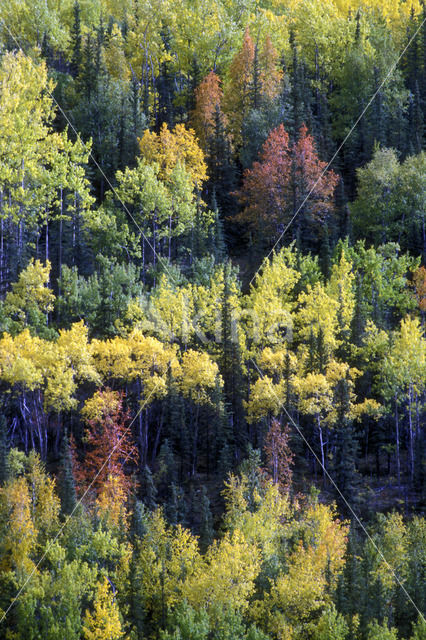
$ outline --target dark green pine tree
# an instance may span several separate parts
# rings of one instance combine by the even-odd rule
[[[318,331],[318,335],[316,336],[311,328],[308,344],[308,359],[306,365],[306,373],[319,373],[324,374],[328,359],[328,358],[324,341],[324,334],[321,326]]]
[[[308,348],[308,356],[305,367],[305,373],[311,373],[315,372],[317,367],[316,346],[316,340],[313,331],[312,326],[309,333]]]
[[[237,449],[243,450],[247,439],[246,426],[243,407],[242,365],[238,337],[238,324],[230,303],[232,282],[235,282],[235,275],[233,271],[232,264],[229,260],[223,267],[224,281],[224,288],[221,313],[221,352],[219,358],[219,365],[224,384],[223,388],[225,401],[228,410],[232,418],[234,443]]]
[[[6,420],[3,414],[0,418],[0,486],[4,485],[8,479],[9,475],[9,454],[8,433]]]
[[[367,320],[367,313],[365,301],[362,288],[362,279],[361,274],[357,271],[355,281],[355,304],[353,317],[351,323],[351,343],[359,347],[362,343]]]
[[[156,117],[156,127],[158,131],[165,122],[169,129],[173,128],[175,121],[174,105],[175,95],[175,75],[172,69],[171,63],[167,60],[161,63],[160,70],[156,83],[158,102]],[[168,28],[164,27],[161,31],[161,36],[165,52],[170,53],[171,49],[171,35]]]
[[[361,588],[358,593],[357,606],[357,612],[360,618],[359,637],[367,637],[367,627],[375,618],[379,623],[383,623],[385,617],[389,617],[389,604],[388,596],[379,577],[374,578],[373,573],[377,562],[376,557],[376,551],[372,546],[370,540],[365,540],[361,553],[360,574]],[[393,621],[389,620],[390,624]]]
[[[414,485],[419,494],[420,502],[423,506],[426,506],[426,435],[424,427],[420,427],[417,439],[415,450],[414,473]]]
[[[332,467],[332,476],[337,487],[336,492],[336,499],[342,511],[348,515],[352,515],[348,510],[347,503],[352,506],[357,502],[357,487],[359,483],[359,476],[356,468],[356,464],[358,455],[358,444],[354,434],[352,420],[349,415],[350,409],[349,388],[347,379],[340,379],[336,388],[334,400],[336,407],[337,418],[334,430],[334,455]]]
[[[216,264],[222,263],[226,256],[226,247],[225,243],[223,223],[220,216],[217,204],[215,187],[214,186],[211,201],[211,209],[214,214],[214,222],[209,231],[209,252],[213,255]]]
[[[144,504],[140,500],[136,500],[133,508],[131,520],[129,533],[132,540],[134,541],[137,539],[142,539],[145,534],[146,530],[145,520],[146,512]]]
[[[187,476],[190,469],[191,459],[191,444],[189,430],[187,425],[185,400],[176,390],[175,385],[172,384],[168,386],[169,392],[167,400],[168,409],[166,414],[167,416],[167,433],[174,450],[178,456],[177,460],[179,481],[182,482]]]
[[[411,93],[414,94],[416,85],[420,75],[420,67],[421,47],[422,31],[418,29],[420,25],[419,19],[415,15],[414,8],[412,5],[409,23],[407,27],[406,37],[405,40],[406,48],[401,61],[401,65],[405,78],[406,84]]]
[[[153,476],[151,471],[147,464],[145,465],[140,474],[140,495],[145,506],[150,510],[155,510],[157,506],[157,490],[155,486]]]
[[[174,483],[172,483],[169,490],[169,497],[166,503],[166,513],[169,523],[174,526],[178,524],[183,526],[187,526],[187,510],[184,490],[179,486]]]
[[[350,240],[352,236],[350,214],[348,204],[348,200],[345,191],[345,186],[343,177],[341,176],[335,190],[335,194],[334,198],[335,202],[335,210],[329,230],[333,246],[335,246],[339,240],[347,238]]]
[[[286,131],[294,130],[294,124],[292,100],[292,88],[285,58],[283,53],[281,60],[282,78],[281,89],[279,99],[279,122],[283,122]]]
[[[202,80],[201,71],[198,61],[196,52],[195,51],[192,61],[188,80],[187,84],[186,109],[187,113],[190,114],[194,111],[196,104],[195,97],[195,93],[196,89],[199,85],[201,80]]]
[[[84,46],[82,49],[78,75],[77,76],[77,91],[89,102],[97,90],[97,81],[95,60],[96,56],[96,43],[91,33],[89,33],[85,39]]]
[[[131,149],[131,154],[132,160],[138,155],[139,149],[138,138],[142,136],[143,131],[146,126],[146,119],[141,102],[141,86],[135,74],[133,72],[132,75],[129,92],[130,128],[129,135],[130,139],[129,142]]]
[[[199,531],[199,538],[201,551],[205,552],[209,545],[212,543],[214,535],[213,523],[213,519],[210,507],[210,501],[207,492],[206,487],[203,485],[200,492],[199,499],[199,518],[200,522]]]
[[[192,245],[190,259],[191,263],[202,257],[205,253],[205,248],[206,241],[205,234],[202,223],[202,212],[201,195],[199,191],[197,191],[196,212],[193,230],[192,235]]]
[[[321,68],[318,46],[316,46],[315,53],[315,86],[313,102],[313,133],[316,143],[316,147],[320,158],[324,160],[331,159],[334,147],[332,138],[331,119],[325,83]]]
[[[49,68],[53,66],[54,62],[53,50],[51,46],[49,36],[47,32],[44,32],[43,35],[41,47],[41,54],[43,58],[46,62],[46,64]]]
[[[316,338],[316,356],[317,360],[316,363],[317,371],[322,374],[325,374],[325,370],[328,362],[329,356],[326,347],[324,337],[324,332],[322,327],[320,326],[318,330],[318,334]]]
[[[360,557],[361,549],[359,538],[354,525],[352,524],[349,531],[347,545],[345,555],[345,562],[343,570],[339,577],[336,593],[336,605],[340,613],[347,617],[350,628],[355,624],[357,614],[359,614],[359,603],[363,588],[363,581],[361,571]],[[352,630],[350,638],[354,638],[355,626]]]
[[[226,408],[222,390],[219,384],[219,380],[217,380],[215,389],[212,395],[213,412],[213,417],[212,421],[215,428],[214,441],[211,448],[212,450],[214,445],[214,451],[212,451],[208,460],[208,470],[213,469],[218,460],[221,471],[219,474],[225,476],[231,468],[232,464],[233,435],[229,417]]]
[[[223,115],[218,105],[216,105],[214,117],[214,126],[213,131],[207,142],[207,159],[209,180],[208,187],[211,193],[215,192],[218,209],[225,218],[235,213],[237,204],[235,196],[232,195],[236,189],[236,168],[233,159],[229,138],[226,133]]]
[[[70,69],[73,76],[76,77],[79,73],[82,62],[82,40],[81,27],[80,4],[78,0],[75,0],[73,9],[74,17],[73,24],[71,30],[71,62]]]
[[[416,81],[413,94],[410,93],[408,115],[408,153],[411,155],[420,153],[422,150],[424,142],[424,116],[422,108],[419,84],[417,80]]]
[[[145,640],[147,628],[145,609],[141,604],[141,595],[143,592],[143,574],[140,568],[140,547],[139,542],[145,534],[144,513],[144,506],[139,500],[135,504],[131,525],[130,535],[132,542],[132,553],[130,561],[129,576],[126,585],[125,601],[128,605],[129,610],[128,620],[132,635],[137,640]]]
[[[369,149],[369,155],[371,158],[376,142],[381,146],[386,146],[386,134],[387,126],[386,119],[385,100],[381,84],[380,72],[378,68],[374,66],[374,89],[373,89],[375,97],[371,106],[371,112],[367,114],[370,116]]]
[[[62,440],[60,454],[59,487],[59,496],[61,500],[61,511],[66,516],[74,512],[77,504],[77,498],[72,459],[71,449],[67,433],[65,433]]]
[[[176,482],[177,476],[177,472],[175,459],[172,447],[168,438],[166,438],[162,444],[156,462],[158,469],[156,476],[158,480],[157,487],[159,494],[163,500],[169,499],[170,487]]]
[[[307,68],[303,60],[300,59],[296,42],[294,32],[290,32],[290,42],[293,56],[292,60],[291,77],[291,100],[293,120],[293,128],[289,132],[292,140],[296,140],[298,136],[300,128],[303,123],[307,126],[309,130],[313,129],[312,103],[313,102],[312,91],[310,80],[307,74]]]
[[[339,359],[344,362],[348,362],[351,357],[351,346],[350,341],[351,333],[351,329],[347,328],[342,314],[344,306],[341,283],[338,287],[338,301],[337,320],[338,324],[337,333],[337,337],[340,343],[336,351],[336,354]]]
[[[332,253],[330,243],[329,229],[327,221],[322,225],[321,229],[320,252],[319,251],[320,259],[320,264],[322,273],[325,281],[329,279],[331,271],[331,263]]]

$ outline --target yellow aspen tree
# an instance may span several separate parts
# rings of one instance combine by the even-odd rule
[[[102,581],[97,583],[97,588],[93,608],[93,614],[88,610],[86,611],[83,626],[83,636],[85,640],[120,640],[124,638],[119,611],[115,596],[111,591],[110,585],[106,577]]]

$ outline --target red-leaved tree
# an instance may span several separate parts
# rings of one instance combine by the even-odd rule
[[[221,109],[221,105],[223,94],[221,86],[221,80],[217,74],[211,71],[201,82],[195,91],[195,99],[196,101],[195,108],[192,114],[192,123],[201,146],[206,152],[210,138],[214,135],[215,123],[217,116],[220,120],[224,129],[226,126],[226,119]]]
[[[128,427],[130,420],[130,412],[123,407],[124,393],[107,389],[96,392],[86,403],[82,412],[88,426],[88,430],[86,438],[88,449],[83,463],[78,463],[74,443],[72,445],[73,450],[74,474],[80,493],[92,483],[98,495],[105,485],[111,478],[115,478],[121,487],[128,493],[132,485],[131,478],[125,474],[125,465],[131,463],[138,463],[138,451],[132,440]]]
[[[333,209],[333,194],[339,178],[332,170],[325,171],[327,164],[318,158],[314,142],[305,125],[300,128],[298,140],[290,146],[288,134],[282,124],[271,131],[263,146],[259,161],[255,162],[251,168],[245,171],[242,189],[236,194],[244,208],[238,218],[242,223],[250,225],[255,231],[260,230],[272,240],[283,231],[294,215],[293,236],[299,231],[306,231],[306,227],[321,223]]]
[[[289,443],[289,429],[288,424],[282,427],[280,422],[276,419],[273,419],[267,435],[264,448],[267,462],[267,470],[275,484],[279,484],[281,490],[286,493],[290,491],[292,479],[292,466],[294,454],[291,451]]]

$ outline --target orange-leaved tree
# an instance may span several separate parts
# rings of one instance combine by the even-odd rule
[[[305,125],[301,127],[297,141],[291,145],[288,134],[282,124],[271,131],[263,146],[259,161],[254,162],[252,168],[245,171],[242,188],[237,194],[244,210],[239,215],[240,221],[251,226],[255,230],[260,229],[271,240],[287,226],[294,218],[293,234],[305,232],[314,224],[323,222],[333,209],[333,194],[339,178],[332,170],[326,170],[327,164],[320,160],[316,152],[314,142]]]
[[[88,425],[88,432],[86,438],[88,449],[84,461],[84,465],[77,462],[74,450],[75,474],[80,491],[92,483],[98,495],[101,494],[105,485],[111,482],[111,478],[116,478],[118,483],[127,495],[132,485],[131,478],[125,473],[124,464],[129,463],[136,463],[138,459],[138,449],[133,443],[129,429],[130,415],[129,411],[124,408],[124,393],[107,389],[95,391],[93,396],[87,400],[81,412]]]
[[[271,474],[274,484],[278,484],[280,488],[283,492],[288,493],[290,489],[292,480],[292,465],[294,456],[289,445],[289,428],[286,424],[283,428],[278,419],[272,419],[271,425],[267,434],[264,448],[267,464],[267,471]]]
[[[221,110],[221,106],[223,94],[220,77],[213,71],[211,71],[201,82],[195,91],[195,108],[192,114],[192,122],[199,141],[202,148],[207,151],[210,139],[214,134],[217,116],[217,112],[224,128],[226,125],[226,119]]]
[[[229,70],[229,76],[226,84],[225,99],[225,110],[229,120],[229,130],[237,146],[241,143],[242,124],[249,108],[251,103],[251,87],[253,76],[253,67],[255,56],[255,47],[247,26],[244,36],[241,48],[235,55],[231,63]]]
[[[423,265],[414,272],[413,277],[413,282],[415,290],[415,293],[421,313],[424,314],[426,311],[426,269]]]

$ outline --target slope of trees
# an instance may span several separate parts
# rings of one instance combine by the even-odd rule
[[[426,272],[424,111],[426,102],[424,3],[387,0],[258,2],[172,0],[31,2],[24,0],[0,5],[0,635],[10,640],[119,640],[419,640],[426,635],[425,487],[426,473]],[[345,141],[355,121],[371,100],[368,109]]]

